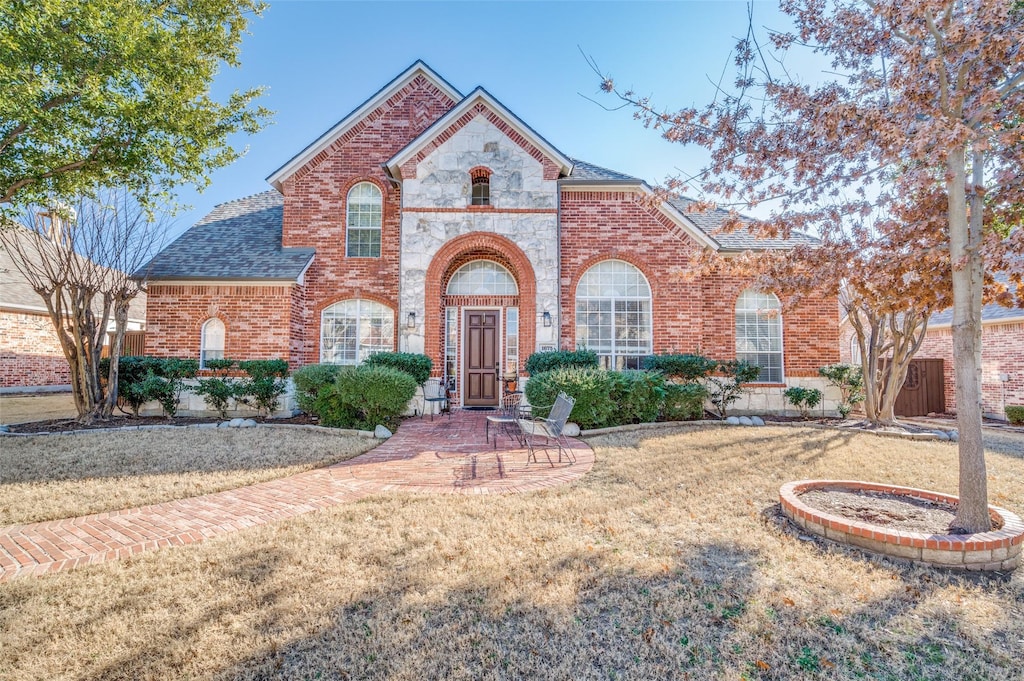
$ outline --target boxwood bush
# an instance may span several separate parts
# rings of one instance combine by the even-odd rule
[[[714,373],[719,363],[715,361],[697,354],[662,354],[645,357],[643,365],[647,371],[659,371],[669,378],[684,383],[689,383],[703,379]]]
[[[393,367],[364,364],[357,367],[346,367],[339,372],[331,389],[320,393],[317,403],[322,404],[321,423],[326,426],[372,430],[378,425],[384,425],[393,430],[397,428],[400,416],[404,413],[417,388],[417,383],[411,375]]]
[[[292,377],[295,387],[298,406],[304,412],[320,416],[326,405],[321,401],[326,400],[336,380],[339,373],[343,367],[335,364],[313,364],[304,366],[293,373]]]
[[[530,355],[525,364],[525,369],[531,376],[561,368],[571,367],[584,368],[599,368],[599,361],[596,352],[589,350],[578,350],[574,351],[562,350],[550,351],[537,352]]]
[[[262,415],[269,416],[278,406],[280,397],[287,390],[288,362],[280,359],[242,361],[238,363],[239,369],[246,373],[247,377],[236,384],[236,398],[240,401],[259,410]]]
[[[694,382],[682,384],[666,383],[664,387],[665,394],[660,418],[665,421],[678,421],[700,419],[704,413],[704,404],[709,395],[707,388],[702,384]]]
[[[426,354],[394,352],[379,352],[370,355],[363,364],[371,366],[389,366],[404,371],[413,377],[417,385],[425,384],[430,375],[432,367],[432,361]]]
[[[1003,408],[1009,422],[1014,425],[1024,425],[1024,406],[1007,406]]]
[[[608,426],[616,408],[611,395],[612,380],[609,372],[595,368],[583,368],[570,366],[532,375],[525,388],[527,399],[534,408],[534,415],[543,417],[547,415],[559,392],[563,391],[577,400],[569,419],[584,429]]]
[[[608,372],[611,386],[611,398],[615,407],[608,425],[616,425],[653,422],[657,420],[665,397],[665,378],[660,372],[637,371],[624,371],[620,372]]]

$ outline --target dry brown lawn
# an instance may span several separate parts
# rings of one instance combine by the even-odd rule
[[[188,429],[177,429],[4,438],[0,443],[0,526],[58,519],[126,508],[211,493],[273,479],[350,458],[371,449],[378,441],[368,438],[295,429],[279,431],[260,428],[240,429]]]
[[[529,494],[504,496],[381,496],[187,547],[145,554],[136,559],[0,585],[0,679],[709,679],[1020,679],[1024,641],[1024,569],[1007,578],[977,578],[911,567],[788,535],[766,520],[783,481],[811,477],[868,478],[955,492],[956,448],[950,444],[882,439],[869,434],[767,427],[629,433],[592,439],[598,461],[591,473],[573,486]],[[1024,513],[1024,446],[989,455],[992,502]]]

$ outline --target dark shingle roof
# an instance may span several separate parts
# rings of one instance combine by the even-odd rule
[[[985,323],[1024,317],[1024,308],[1016,307],[1006,307],[993,302],[982,307],[982,322]],[[932,314],[929,322],[929,326],[946,326],[951,325],[953,316],[953,308]],[[1011,295],[1015,295],[1016,287],[1010,280],[1006,272],[998,272],[993,275],[996,281],[1005,285]]]
[[[622,181],[641,182],[640,179],[615,171],[605,168],[574,158],[569,159],[574,164],[573,171],[567,180],[592,181]]]
[[[778,248],[783,249],[803,244],[813,245],[819,242],[817,238],[801,232],[792,232],[788,238],[769,238],[759,237],[743,229],[732,232],[719,231],[721,227],[730,216],[730,212],[720,209],[702,212],[688,212],[696,201],[683,197],[668,202],[692,221],[703,231],[713,238],[726,250],[753,250]]]
[[[146,267],[150,280],[185,279],[251,279],[296,280],[314,256],[314,248],[282,248],[283,197],[275,189],[220,205],[157,255]]]

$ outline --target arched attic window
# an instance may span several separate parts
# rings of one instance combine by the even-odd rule
[[[491,172],[488,168],[482,167],[476,167],[470,171],[471,181],[471,206],[491,206],[490,193],[490,180]]]
[[[757,381],[768,383],[783,383],[784,378],[783,371],[782,321],[780,301],[774,294],[745,289],[738,298],[736,305],[736,355],[738,360],[744,360],[761,368]]]

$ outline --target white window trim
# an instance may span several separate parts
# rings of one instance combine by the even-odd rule
[[[199,365],[200,369],[205,369],[207,360],[206,355],[208,350],[207,345],[207,341],[208,329],[211,324],[217,322],[223,330],[222,339],[222,344],[220,348],[221,357],[212,359],[224,359],[226,343],[226,326],[223,321],[217,317],[211,317],[202,324],[201,329]]]
[[[352,366],[360,364],[366,357],[360,357],[359,339],[361,335],[363,316],[363,307],[365,303],[369,303],[380,306],[391,313],[392,323],[392,332],[390,338],[390,347],[375,351],[393,352],[395,348],[394,333],[396,323],[395,310],[389,306],[374,300],[357,298],[348,298],[331,304],[321,310],[319,336],[320,354],[320,363],[330,363],[345,366]],[[356,321],[356,357],[354,361],[347,361],[333,362],[326,359],[324,338],[325,318],[329,311],[336,306],[350,302],[356,302],[356,311],[355,315]]]
[[[780,363],[780,377],[778,381],[761,381],[759,376],[754,382],[765,383],[776,385],[784,385],[786,380],[784,341],[784,321],[782,310],[781,302],[775,294],[770,292],[758,291],[755,289],[744,289],[737,297],[737,304],[744,293],[751,292],[765,294],[771,296],[775,301],[778,306],[776,309],[779,321],[779,346],[780,348],[778,352]],[[736,314],[741,311],[735,304],[734,306],[733,322],[735,339],[735,353],[738,360],[740,354],[775,354],[774,352],[768,353],[741,353],[739,350],[739,336],[737,332]],[[760,309],[754,309],[744,308],[741,312],[760,312]]]
[[[612,346],[610,355],[598,353],[599,357],[608,356],[610,368],[615,371],[616,360],[619,356],[630,357],[649,355],[653,353],[654,337],[653,292],[649,280],[640,268],[627,261],[613,258],[609,258],[592,264],[583,273],[577,283],[575,297],[573,302],[576,318],[575,322],[577,347],[583,350],[584,346],[580,345],[578,329],[580,325],[578,305],[579,301],[611,301],[612,305],[611,313],[612,317]],[[599,296],[581,295],[579,291],[585,276],[595,268],[604,264],[614,262],[623,263],[636,271],[646,285],[649,295],[645,296]],[[616,301],[643,302],[647,303],[648,328],[650,333],[646,352],[636,353],[618,353],[615,343],[615,305]]]
[[[382,258],[383,250],[382,230],[384,211],[383,191],[375,183],[365,180],[356,183],[350,187],[346,195],[345,208],[345,258]],[[349,213],[352,193],[358,188],[364,185],[368,185],[377,191],[380,202],[381,215],[380,224],[376,227],[351,227],[349,224]],[[376,230],[379,234],[378,238],[381,254],[376,256],[354,255],[349,255],[349,234],[352,229],[363,231]]]
[[[445,288],[445,295],[454,295],[469,296],[473,295],[498,296],[512,296],[519,295],[518,283],[510,270],[496,261],[484,259],[479,259],[468,262],[462,265],[451,275]],[[479,263],[485,263],[493,266],[506,274],[514,287],[514,291],[510,293],[479,293],[475,292],[465,293],[452,292],[452,286],[459,274],[468,268]]]

